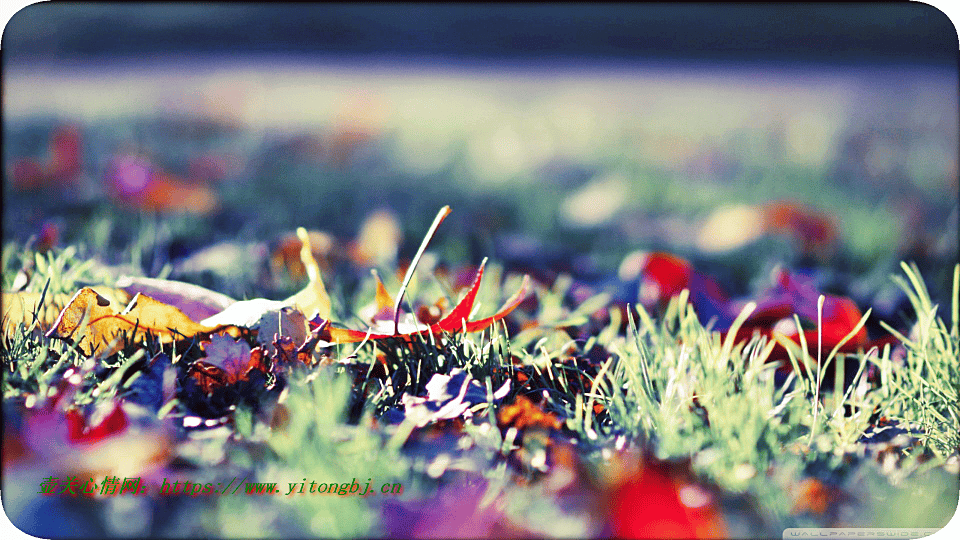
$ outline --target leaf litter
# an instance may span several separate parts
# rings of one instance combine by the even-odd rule
[[[734,300],[711,278],[678,255],[661,252],[632,254],[624,260],[615,289],[576,284],[579,297],[610,300],[574,313],[545,315],[550,309],[546,284],[523,274],[514,293],[491,316],[475,316],[488,260],[484,257],[451,310],[443,310],[443,300],[415,311],[404,299],[418,262],[449,208],[440,211],[408,268],[397,294],[392,296],[374,268],[374,293],[366,331],[334,322],[333,304],[313,250],[311,234],[299,227],[299,257],[308,284],[284,300],[238,300],[196,285],[170,280],[124,277],[114,289],[80,288],[54,319],[38,318],[48,337],[64,341],[87,360],[63,373],[65,382],[27,405],[26,447],[59,471],[112,472],[113,453],[142,456],[122,467],[150,478],[179,473],[176,455],[209,456],[195,461],[223,465],[229,449],[261,455],[260,440],[274,445],[292,427],[291,410],[307,384],[329,384],[330,369],[353,377],[353,386],[340,403],[353,426],[383,426],[383,448],[405,449],[405,459],[426,460],[410,469],[444,481],[434,498],[462,482],[478,487],[475,513],[461,505],[441,511],[475,527],[445,529],[426,513],[413,524],[395,522],[432,507],[430,495],[381,505],[383,526],[394,532],[460,534],[466,530],[487,534],[535,534],[549,527],[510,516],[525,504],[522,489],[537,489],[568,512],[586,512],[582,535],[723,538],[746,521],[768,526],[763,516],[732,511],[744,489],[758,473],[750,463],[731,463],[735,482],[713,473],[713,468],[649,453],[645,428],[617,422],[631,399],[656,406],[667,399],[687,400],[690,411],[708,426],[711,399],[702,385],[682,390],[672,378],[665,392],[651,381],[659,367],[643,364],[644,347],[669,347],[654,335],[674,336],[682,355],[711,350],[702,334],[681,332],[695,321],[712,329],[730,358],[739,356],[749,370],[754,358],[785,368],[776,385],[789,395],[776,410],[796,414],[806,385],[790,386],[815,372],[817,393],[836,377],[833,394],[892,375],[882,365],[870,372],[828,374],[819,363],[822,353],[853,355],[882,348],[886,363],[894,353],[910,359],[912,344],[889,336],[869,336],[856,303],[843,296],[823,294],[811,278],[777,268],[771,284],[751,298]],[[797,498],[783,512],[839,520],[828,508],[848,504],[849,496],[809,475],[788,485]],[[504,331],[567,317],[551,331],[570,337],[551,346],[544,338],[527,351],[512,351]],[[41,312],[37,293],[6,294],[4,330],[30,322],[29,312]],[[636,337],[643,380],[626,377],[613,361],[628,362],[622,332]],[[590,453],[598,451],[621,472],[604,476],[586,465]],[[838,401],[837,407],[878,415],[877,404]],[[51,455],[37,437],[63,442],[63,451]],[[919,431],[908,429],[900,443],[917,447]],[[124,356],[142,347],[156,352],[148,361],[141,355]],[[119,365],[90,367],[94,358],[106,362],[115,357]],[[759,368],[753,372],[759,385],[770,379]],[[484,463],[495,464],[500,476],[484,473]],[[762,498],[763,488],[753,487],[751,505]],[[164,442],[149,451],[145,445],[152,436]],[[712,449],[699,447],[690,452],[703,457]],[[703,373],[690,379],[697,384],[711,376]],[[656,329],[650,313],[659,316],[663,327]],[[652,438],[666,446],[667,433]],[[671,377],[690,366],[675,365]],[[779,220],[787,210],[769,210]],[[484,331],[479,341],[465,336]],[[613,441],[614,453],[600,441]]]

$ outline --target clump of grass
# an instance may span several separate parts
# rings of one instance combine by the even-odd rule
[[[746,492],[755,495],[774,521],[790,524],[790,504],[768,473],[776,469],[796,471],[780,483],[794,483],[802,474],[830,474],[838,482],[853,469],[845,464],[860,461],[866,453],[863,441],[868,439],[881,415],[920,437],[918,446],[902,448],[901,452],[935,456],[932,466],[942,465],[957,452],[960,417],[958,413],[957,323],[948,328],[937,315],[915,267],[902,265],[908,280],[898,278],[920,316],[910,338],[902,336],[905,352],[887,346],[881,351],[874,349],[841,358],[836,347],[820,362],[806,354],[807,346],[783,342],[789,353],[792,370],[785,378],[777,375],[778,365],[765,362],[775,343],[758,336],[735,345],[730,338],[751,308],[747,307],[724,340],[702,327],[684,293],[672,300],[659,322],[638,306],[639,322],[631,316],[626,337],[609,334],[604,346],[613,354],[597,376],[585,407],[578,407],[571,423],[583,440],[607,447],[633,440],[652,448],[660,458],[692,459],[693,468],[731,492]],[[858,367],[851,383],[845,386],[842,364],[852,356]],[[960,266],[956,267],[952,315],[957,320]],[[825,384],[824,374],[831,362],[837,365],[833,387]],[[867,370],[880,371],[879,384],[868,382]],[[606,405],[603,415],[595,415],[591,405],[595,401]]]
[[[736,492],[744,491],[756,475],[765,471],[775,456],[809,430],[812,415],[808,402],[800,403],[800,389],[792,383],[778,386],[775,375],[776,364],[765,362],[775,344],[758,337],[735,345],[732,339],[739,322],[735,324],[725,340],[703,328],[684,294],[670,302],[663,319],[657,324],[642,308],[638,308],[640,323],[630,317],[627,337],[609,344],[616,359],[595,386],[598,391],[590,398],[605,402],[608,412],[606,418],[595,424],[598,434],[608,438],[625,437],[646,442],[663,458],[700,456],[699,467],[726,488]],[[595,426],[587,407],[583,430],[588,433]]]
[[[9,243],[4,246],[2,261],[4,291],[13,290],[36,298],[31,312],[23,314],[23,320],[5,320],[0,359],[4,368],[3,387],[4,399],[12,398],[36,401],[52,396],[61,374],[71,366],[80,366],[85,360],[81,353],[67,343],[43,337],[43,324],[52,321],[61,307],[75,291],[79,280],[93,278],[93,261],[78,261],[76,248],[53,250],[43,253]]]
[[[949,328],[938,314],[941,306],[933,304],[916,265],[901,264],[906,278],[894,276],[895,281],[907,293],[918,319],[907,337],[884,323],[886,329],[899,337],[905,348],[905,353],[894,358],[885,354],[879,364],[882,381],[883,402],[879,414],[904,425],[915,426],[920,430],[922,447],[942,459],[955,455],[960,447],[960,365],[957,360],[960,356],[960,331],[957,326],[960,319],[960,264],[955,267],[953,277],[953,295],[951,301],[951,324]]]

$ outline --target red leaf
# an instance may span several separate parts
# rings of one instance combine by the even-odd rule
[[[468,319],[477,295],[484,269],[484,262],[477,271],[474,281],[464,298],[443,319],[421,331],[389,334],[371,333],[356,330],[330,327],[320,333],[322,338],[329,342],[336,343],[350,343],[359,342],[365,339],[377,340],[391,338],[411,338],[417,335],[425,336],[429,334],[452,333],[461,331],[470,332],[480,331],[490,326],[510,313],[525,299],[529,292],[529,277],[525,275],[520,288],[504,305],[498,312],[491,316],[477,321],[469,321]]]
[[[461,301],[452,309],[450,313],[433,326],[439,327],[439,329],[450,332],[460,330],[464,322],[468,320],[469,315],[473,307],[485,267],[486,259],[484,259],[477,271],[475,278],[467,293]]]
[[[474,332],[482,330],[488,327],[497,321],[502,319],[516,308],[525,299],[529,292],[529,276],[524,276],[520,289],[505,303],[503,307],[494,315],[478,321],[474,321],[466,323],[466,332]]]
[[[845,338],[857,325],[863,314],[854,302],[847,297],[825,294],[820,329],[818,323],[817,303],[821,292],[811,283],[782,269],[777,275],[777,284],[758,301],[758,307],[737,333],[737,340],[749,339],[756,330],[769,337],[775,329],[799,345],[799,332],[803,332],[810,354],[816,355],[819,343],[823,354],[827,354]],[[839,352],[852,352],[869,345],[867,331],[864,326],[840,348]],[[778,344],[770,358],[776,360],[787,359],[786,351]],[[801,322],[812,327],[808,329],[797,329],[792,317],[794,313],[800,318]]]

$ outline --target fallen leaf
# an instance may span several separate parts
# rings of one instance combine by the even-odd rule
[[[10,336],[18,331],[18,325],[22,324],[29,328],[34,322],[34,312],[39,317],[39,332],[44,333],[53,327],[61,311],[69,302],[71,298],[63,293],[42,295],[42,293],[30,292],[2,292],[2,328],[4,336]],[[105,298],[111,298],[126,302],[130,298],[124,291],[102,287],[97,287],[96,292]]]
[[[235,302],[219,313],[200,321],[200,324],[213,327],[230,325],[244,328],[255,329],[259,327],[259,323],[262,318],[272,313],[276,314],[282,309],[288,306],[286,302],[259,298]]]
[[[257,326],[257,341],[271,354],[276,353],[275,336],[286,338],[298,344],[303,343],[308,337],[308,321],[301,311],[291,307],[283,307],[277,311],[265,314],[260,320]]]
[[[782,269],[775,273],[775,283],[757,300],[757,307],[737,333],[737,340],[749,339],[756,331],[769,337],[776,333],[786,337],[799,345],[802,332],[810,353],[816,358],[818,343],[823,354],[827,354],[855,329],[863,314],[854,302],[846,297],[821,293],[810,280]],[[838,351],[851,352],[870,345],[866,328],[862,327]],[[771,355],[771,359],[787,359],[786,352],[779,343]],[[824,298],[821,322],[818,329],[818,301],[821,294]],[[740,303],[732,303],[730,312],[739,311]],[[798,329],[793,317],[795,313],[803,327]]]
[[[821,258],[831,255],[836,246],[838,236],[834,222],[830,217],[811,208],[791,201],[775,201],[760,205],[742,205],[724,206],[717,209],[710,215],[700,228],[696,244],[701,251],[709,253],[727,252],[739,249],[765,236],[772,235],[782,235],[791,237],[795,242],[801,254]]]
[[[475,321],[468,320],[479,289],[486,261],[484,260],[477,272],[473,283],[464,298],[444,317],[438,322],[428,326],[422,330],[412,330],[408,332],[382,333],[379,328],[372,328],[367,332],[356,330],[332,327],[328,325],[326,330],[322,331],[321,338],[328,342],[335,343],[349,343],[358,342],[368,339],[374,340],[390,338],[405,338],[409,339],[416,335],[424,336],[432,334],[481,331],[507,315],[512,311],[522,302],[529,292],[529,276],[524,276],[520,289],[508,300],[501,309],[492,316]],[[315,318],[310,324],[317,326]]]
[[[85,444],[94,443],[111,436],[121,433],[128,427],[129,423],[127,416],[117,401],[106,401],[94,408],[93,412],[89,417],[85,417],[83,413],[77,409],[71,409],[66,412],[67,434],[67,442]]]
[[[282,301],[263,299],[254,299],[234,302],[220,312],[201,320],[200,324],[210,327],[234,326],[258,331],[258,339],[272,354],[274,350],[273,339],[274,333],[291,337],[299,343],[306,337],[308,330],[307,320],[303,313],[311,313],[320,318],[329,318],[331,304],[320,274],[319,266],[313,256],[310,239],[306,230],[301,227],[297,231],[301,241],[300,255],[310,280],[306,287],[296,294]]]
[[[221,312],[237,301],[232,298],[197,285],[179,281],[143,277],[123,276],[118,279],[116,286],[132,296],[141,293],[177,308],[193,320],[202,320]]]
[[[208,333],[218,329],[196,323],[178,309],[141,294],[137,294],[122,312],[117,312],[112,306],[110,301],[91,288],[85,287],[76,293],[60,313],[47,336],[62,339],[68,339],[79,343],[80,349],[88,356],[99,353],[110,354],[121,350],[123,335],[134,342],[143,339],[150,333],[166,344],[179,339],[189,338],[201,332]]]
[[[35,247],[37,253],[44,253],[55,247],[60,243],[61,233],[61,227],[57,222],[48,220],[42,224]]]
[[[620,280],[629,285],[629,292],[626,299],[628,303],[639,303],[647,309],[664,308],[668,301],[685,289],[690,293],[689,299],[701,320],[705,322],[714,317],[718,317],[718,324],[722,325],[734,319],[729,315],[727,295],[715,280],[695,269],[689,261],[670,253],[658,252],[636,251],[626,256],[620,266],[618,274]]]
[[[371,319],[372,321],[383,320],[389,321],[395,318],[394,298],[390,295],[376,271],[372,270],[374,276],[376,281],[376,290],[375,299],[376,311]]]
[[[72,125],[65,125],[57,128],[51,135],[48,142],[48,158],[44,163],[32,158],[21,158],[15,162],[11,172],[11,185],[14,189],[22,191],[53,190],[62,190],[72,184],[76,184],[82,173],[82,140],[79,128]]]
[[[167,463],[171,456],[171,436],[165,423],[158,421],[154,413],[136,405],[114,398],[83,408],[61,408],[62,404],[50,403],[46,406],[25,411],[23,435],[26,446],[54,476],[61,474],[79,474],[101,478],[108,475],[131,476],[147,473]]]
[[[555,414],[546,412],[523,395],[518,395],[513,403],[499,410],[497,416],[498,423],[501,428],[514,427],[520,431],[528,427],[534,427],[548,429],[560,429],[561,425],[560,421]]]
[[[273,343],[275,334],[291,337],[300,343],[308,336],[308,321],[301,311],[288,305],[288,301],[278,301],[263,299],[252,299],[234,303],[222,312],[201,321],[201,325],[214,328],[236,327],[249,329],[257,332],[257,341],[267,349],[272,355],[275,351]]]
[[[34,323],[34,313],[37,313],[41,330],[49,328],[56,319],[57,315],[67,300],[66,295],[61,294],[45,299],[41,306],[41,293],[31,292],[2,292],[2,328],[4,337],[14,336],[19,330],[19,324],[29,327]]]
[[[764,229],[772,233],[789,235],[798,243],[801,253],[823,259],[828,258],[835,250],[838,237],[836,226],[830,217],[814,209],[801,204],[789,201],[777,201],[767,204],[762,207]]]
[[[228,336],[214,335],[209,343],[202,343],[201,345],[206,355],[204,361],[224,370],[231,383],[238,380],[248,368],[251,362],[251,348],[244,340],[236,340]]]
[[[235,340],[229,336],[213,335],[210,342],[201,343],[206,356],[193,362],[188,368],[187,372],[204,394],[208,395],[220,388],[243,381],[249,381],[252,372],[257,371],[265,374],[270,370],[263,347],[257,347],[252,349],[242,340]]]
[[[858,325],[863,313],[852,299],[842,296],[825,294],[821,323],[818,328],[817,304],[821,293],[810,278],[781,268],[774,272],[774,283],[755,299],[756,307],[737,332],[736,341],[746,341],[756,333],[772,338],[775,333],[791,340],[799,345],[801,332],[811,354],[816,356],[818,343],[825,355],[841,343]],[[665,307],[667,301],[685,289],[690,293],[689,300],[703,324],[714,318],[714,328],[724,336],[748,300],[731,301],[714,280],[695,269],[689,261],[670,253],[637,251],[627,256],[621,265],[619,275],[621,281],[636,286],[636,294],[627,293],[627,298],[635,298],[648,309]],[[881,347],[892,339],[888,336],[869,342],[866,327],[862,327],[837,351],[850,352],[874,346]],[[770,360],[787,360],[786,350],[778,342],[770,356]],[[803,326],[798,329],[793,319],[795,313]]]
[[[206,214],[218,207],[218,197],[215,191],[203,182],[193,182],[170,174],[160,169],[144,157],[130,154],[118,156],[110,162],[105,175],[105,181],[110,190],[110,195],[116,202],[142,210],[150,210],[160,212]]]
[[[832,491],[832,489],[817,478],[808,477],[795,486],[792,494],[794,499],[791,513],[795,515],[803,513],[810,513],[820,515],[824,514],[833,502],[840,498]]]
[[[722,206],[713,211],[701,226],[696,241],[696,247],[705,253],[722,253],[739,249],[761,238],[765,234],[764,223],[764,216],[762,210],[752,205],[739,204]]]
[[[300,252],[300,257],[309,278],[309,283],[303,290],[285,300],[285,304],[295,307],[303,314],[316,314],[325,319],[330,318],[331,302],[323,282],[318,264],[313,256],[310,237],[304,227],[299,227],[297,232],[302,244]]]
[[[278,239],[277,243],[270,256],[270,267],[273,275],[278,276],[285,274],[297,281],[307,277],[307,270],[302,261],[301,254],[303,243],[297,233],[287,233]],[[311,230],[307,232],[313,258],[318,260],[319,266],[324,270],[329,271],[331,267],[331,260],[339,248],[334,238],[330,235],[321,231]]]
[[[727,529],[719,508],[712,494],[705,488],[682,478],[684,471],[676,471],[676,465],[645,456],[639,463],[621,462],[622,478],[616,481],[610,493],[612,536],[616,538],[699,538],[727,538]]]

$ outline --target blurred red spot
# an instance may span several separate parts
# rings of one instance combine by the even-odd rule
[[[65,413],[67,428],[67,440],[71,443],[85,444],[94,443],[123,431],[129,423],[126,415],[117,402],[109,402],[98,407],[88,419],[78,409],[71,409]]]
[[[42,162],[36,159],[27,157],[19,159],[14,163],[11,173],[11,185],[18,191],[34,191],[44,189],[60,189],[76,182],[82,170],[82,141],[79,128],[71,125],[66,125],[58,128],[52,133],[48,142],[48,151],[46,160]]]
[[[43,224],[35,247],[38,252],[43,253],[48,251],[59,244],[60,236],[60,228],[55,222],[48,221]]]
[[[763,206],[765,224],[768,231],[792,236],[797,242],[802,253],[822,258],[831,255],[837,239],[836,227],[830,217],[813,209],[797,203],[788,201],[776,201]]]
[[[690,488],[686,483],[676,480],[667,465],[647,459],[641,464],[641,468],[615,487],[611,495],[613,536],[617,538],[656,538],[660,539],[677,538],[723,538],[726,534],[726,529],[718,510],[713,506],[712,497],[704,490],[698,490],[698,497],[681,496],[681,490]]]
[[[216,193],[204,182],[192,181],[169,174],[161,170],[144,157],[130,154],[126,154],[113,158],[105,174],[105,181],[108,191],[113,199],[120,204],[142,210],[162,212],[178,212],[204,214],[214,210],[218,203]]]
[[[828,509],[831,503],[837,498],[830,488],[816,478],[805,478],[796,488],[794,504],[792,510],[793,514],[807,513],[820,514],[824,514]]]
[[[637,301],[647,309],[664,308],[671,298],[679,294],[686,288],[689,292],[689,300],[702,320],[706,321],[713,317],[717,317],[723,322],[726,318],[729,299],[717,282],[709,276],[696,270],[690,262],[678,256],[663,252],[636,252],[627,256],[622,263],[618,272],[621,280],[625,282],[637,281]]]
[[[693,271],[691,264],[686,260],[671,254],[659,252],[647,254],[645,264],[642,264],[642,279],[640,293],[640,299],[647,305],[652,305],[659,302],[663,302],[678,294],[685,288],[689,288]]]

